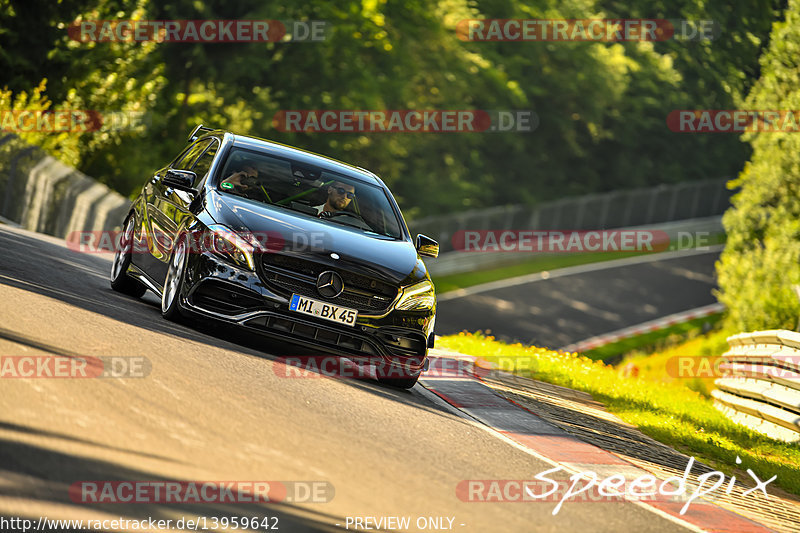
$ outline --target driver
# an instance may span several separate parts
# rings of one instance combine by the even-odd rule
[[[338,211],[344,211],[355,197],[355,191],[354,186],[338,181],[336,181],[328,187],[328,195],[327,200],[324,204],[315,206],[319,217],[327,217]]]

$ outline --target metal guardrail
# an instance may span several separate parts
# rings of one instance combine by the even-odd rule
[[[478,231],[483,230],[596,230],[662,224],[675,221],[704,218],[722,215],[730,205],[730,197],[736,192],[727,188],[727,179],[712,179],[645,188],[615,191],[560,199],[531,206],[519,205],[501,206],[409,220],[408,224],[413,233],[423,233],[439,241],[442,253],[453,251],[452,236],[462,230]]]
[[[720,368],[725,374],[715,382],[717,389],[712,392],[716,407],[737,422],[776,439],[793,442],[800,441],[800,333],[783,330],[768,330],[734,335],[728,338],[729,349],[722,357]]]
[[[534,254],[522,252],[476,252],[450,251],[439,254],[438,258],[426,258],[424,262],[430,273],[435,276],[441,276],[465,272],[470,272],[520,263],[530,259]],[[719,234],[724,233],[721,215],[642,226],[615,228],[622,230],[657,230],[663,232],[672,244],[676,244],[682,234],[704,235],[708,237]],[[563,253],[536,252],[535,256],[540,257],[563,255]],[[707,243],[700,242],[697,246],[702,246]]]

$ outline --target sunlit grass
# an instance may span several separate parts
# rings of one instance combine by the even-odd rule
[[[667,348],[679,344],[688,339],[696,337],[703,333],[703,329],[712,327],[718,323],[722,317],[722,313],[716,313],[711,315],[694,319],[657,330],[627,338],[590,350],[583,352],[586,357],[595,360],[603,360],[607,362],[611,359],[617,359],[622,356],[633,353],[640,355]]]

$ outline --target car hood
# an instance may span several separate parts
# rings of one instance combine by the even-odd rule
[[[426,279],[427,272],[412,243],[404,240],[394,240],[368,235],[358,229],[323,221],[279,207],[272,207],[257,201],[210,190],[206,203],[206,209],[215,221],[243,234],[249,233],[253,235],[269,249],[269,253],[280,253],[328,265],[334,268],[360,273],[397,285],[405,285]]]

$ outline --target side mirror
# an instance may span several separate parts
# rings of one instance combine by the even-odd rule
[[[422,234],[418,234],[416,238],[416,249],[420,255],[427,256],[435,258],[438,257],[439,251],[439,246],[438,242]]]
[[[165,186],[168,187],[189,192],[196,194],[198,192],[192,187],[197,178],[196,173],[189,171],[172,169],[168,169],[162,181]]]

